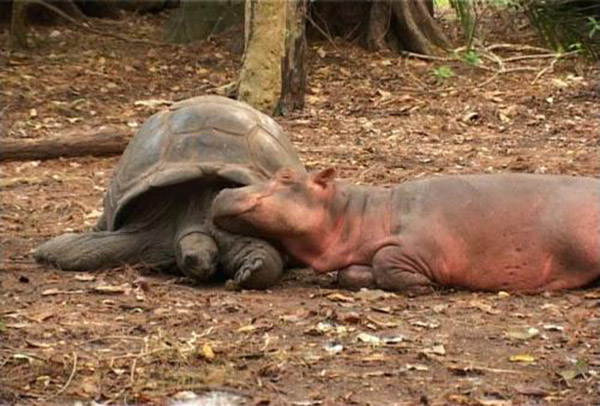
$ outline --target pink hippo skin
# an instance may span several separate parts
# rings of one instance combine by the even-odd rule
[[[600,277],[600,179],[551,175],[510,174],[450,176],[407,182],[391,188],[357,186],[336,181],[333,168],[306,175],[283,168],[269,181],[247,187],[223,190],[213,202],[213,218],[217,225],[234,232],[248,234],[276,241],[292,256],[320,272],[339,270],[338,281],[346,288],[374,287],[398,291],[423,292],[439,285],[491,291],[500,290],[532,292],[580,287]]]

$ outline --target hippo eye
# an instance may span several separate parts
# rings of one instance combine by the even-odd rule
[[[288,184],[292,183],[294,179],[293,173],[284,170],[279,173],[278,174],[277,178],[281,183]]]

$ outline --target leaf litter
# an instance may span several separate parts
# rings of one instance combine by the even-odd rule
[[[29,252],[39,243],[62,232],[87,230],[99,216],[102,196],[118,158],[84,158],[4,163],[0,168],[2,267],[0,274],[0,399],[17,399],[27,406],[54,395],[58,404],[74,397],[112,403],[169,404],[177,393],[189,392],[201,399],[215,393],[235,394],[251,404],[382,404],[393,393],[408,404],[501,404],[509,399],[515,404],[550,403],[558,405],[589,404],[599,399],[598,288],[546,295],[522,295],[511,292],[473,293],[439,289],[431,295],[416,297],[377,290],[346,291],[336,289],[335,275],[318,275],[303,269],[290,272],[279,285],[265,292],[228,292],[218,286],[191,287],[176,276],[133,267],[78,274],[33,265]],[[537,72],[516,72],[491,81],[488,72],[449,62],[454,78],[438,84],[429,73],[441,64],[366,52],[356,46],[336,41],[335,46],[326,42],[309,45],[309,85],[305,109],[276,119],[287,131],[309,170],[334,165],[342,177],[359,183],[385,185],[431,175],[513,171],[595,176],[598,172],[597,67],[569,60],[561,61],[534,83]],[[175,101],[205,93],[216,93],[235,78],[241,56],[230,52],[228,37],[158,51],[155,47],[90,36],[62,27],[35,27],[34,39],[44,35],[51,40],[29,53],[2,54],[6,67],[0,71],[1,133],[8,140],[41,139],[68,132],[76,133],[108,125],[138,127],[154,112]],[[157,40],[165,15],[128,17],[118,29]],[[505,44],[521,40],[522,31],[503,26],[514,22],[481,15],[490,42]],[[516,45],[495,50],[501,59],[527,53]]]

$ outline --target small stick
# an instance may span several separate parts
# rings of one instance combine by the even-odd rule
[[[517,51],[532,51],[545,53],[549,53],[549,50],[544,48],[534,46],[517,44],[503,43],[498,44],[493,44],[485,48],[488,51],[496,49],[513,49]]]
[[[73,351],[73,365],[71,373],[67,381],[63,387],[57,391],[54,395],[49,398],[51,398],[55,397],[63,393],[71,383],[76,371],[77,367],[77,362],[78,358],[77,356],[77,352]]]
[[[560,57],[556,57],[550,64],[550,65],[543,69],[539,72],[531,83],[532,85],[534,84],[547,72],[554,69],[555,64],[560,60]]]

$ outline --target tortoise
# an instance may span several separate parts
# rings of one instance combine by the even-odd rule
[[[66,270],[92,270],[128,264],[143,264],[149,268],[176,269],[198,282],[208,280],[218,269],[240,287],[261,289],[272,285],[283,272],[284,260],[278,250],[266,241],[229,233],[214,226],[210,214],[212,200],[222,188],[245,186],[264,180],[284,166],[305,170],[287,135],[273,119],[242,102],[220,96],[208,95],[183,100],[152,116],[140,127],[118,161],[103,200],[104,210],[91,232],[63,234],[40,245],[33,253],[35,260]]]

